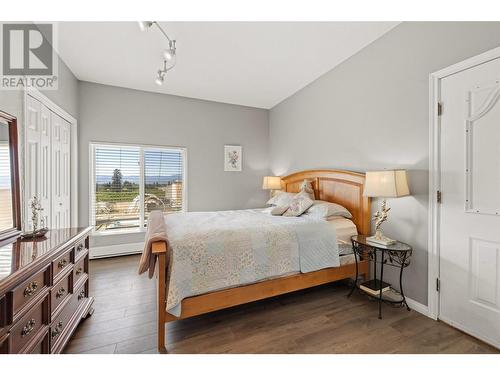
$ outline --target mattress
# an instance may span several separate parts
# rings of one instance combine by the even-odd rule
[[[354,255],[352,250],[351,237],[358,234],[356,226],[352,220],[342,217],[334,217],[327,221],[334,231],[335,229],[338,244],[339,256],[339,260],[341,266],[354,263],[355,261]]]
[[[342,217],[334,217],[327,221],[328,224],[332,226],[332,227],[336,232],[337,241],[340,243],[345,243],[351,245],[351,237],[358,234],[356,226],[352,220]]]

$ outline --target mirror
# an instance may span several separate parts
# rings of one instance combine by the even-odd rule
[[[19,174],[18,164],[17,123],[16,118],[1,111],[0,112],[0,241],[6,238],[19,234],[21,228],[20,211]]]

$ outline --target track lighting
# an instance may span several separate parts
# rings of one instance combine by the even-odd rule
[[[145,31],[149,29],[154,25],[159,29],[161,33],[165,36],[169,43],[168,49],[165,49],[163,53],[164,60],[163,63],[163,68],[159,70],[155,81],[158,85],[162,85],[165,79],[166,73],[174,67],[176,63],[176,41],[171,39],[157,21],[139,21],[139,27],[141,31]],[[171,62],[170,66],[167,66],[167,62]]]
[[[141,31],[145,31],[149,29],[153,25],[153,21],[139,21],[138,23]]]
[[[159,70],[158,69],[157,76],[155,79],[155,83],[160,86],[164,83],[165,79],[166,73],[174,67],[174,65],[168,66],[167,65],[167,60],[164,60],[163,63],[163,68]]]
[[[164,73],[160,70],[159,72],[158,70],[158,75],[156,79],[155,78],[155,83],[160,86],[162,85],[165,79],[165,73]]]
[[[173,40],[169,42],[169,48],[165,50],[163,54],[164,58],[168,61],[170,61],[174,59],[176,53],[175,40]]]

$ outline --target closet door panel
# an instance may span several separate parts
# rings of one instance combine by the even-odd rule
[[[52,156],[52,228],[57,229],[70,227],[70,125],[58,115],[52,112],[51,114],[52,130],[51,134]]]
[[[63,204],[62,215],[62,226],[65,228],[69,228],[71,223],[70,206],[71,208],[70,191],[70,185],[71,181],[70,172],[70,162],[71,158],[70,153],[70,146],[71,138],[70,134],[71,128],[70,123],[62,119],[61,132],[61,199]]]
[[[39,177],[40,181],[39,188],[39,199],[41,200],[41,204],[44,209],[42,213],[46,226],[51,227],[51,170],[51,144],[50,140],[51,126],[51,114],[49,109],[43,105],[41,105],[40,130],[40,172]]]
[[[61,198],[61,183],[60,185],[61,177],[61,121],[58,115],[51,113],[51,121],[52,127],[51,131],[52,161],[52,179],[51,177],[52,185],[52,228],[57,229],[61,228],[61,211],[63,204]]]
[[[25,176],[24,181],[25,185],[25,218],[26,226],[28,230],[32,229],[31,216],[29,205],[29,200],[35,196],[39,197],[40,189],[41,159],[40,155],[41,153],[41,103],[28,95],[26,106],[26,123],[25,130],[26,134],[25,155]]]

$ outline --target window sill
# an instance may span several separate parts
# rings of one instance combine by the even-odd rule
[[[92,232],[92,236],[97,237],[118,236],[120,236],[130,234],[145,234],[146,230],[146,228],[143,229],[139,228],[135,228],[133,229],[127,229],[112,231],[94,231]]]

